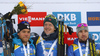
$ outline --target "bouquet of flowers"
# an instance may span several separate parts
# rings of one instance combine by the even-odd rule
[[[20,1],[17,6],[15,6],[11,13],[14,14],[19,14],[17,15],[22,14],[27,14],[28,13],[27,8],[23,2],[21,1]]]
[[[9,19],[10,19],[13,14],[18,14],[16,15],[23,14],[27,14],[28,13],[27,8],[23,2],[21,1],[20,1],[17,6],[16,5],[12,11],[7,13],[1,18],[0,19],[1,20],[6,19],[4,20]]]

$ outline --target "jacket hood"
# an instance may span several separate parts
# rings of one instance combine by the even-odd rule
[[[23,46],[23,44],[21,40],[21,38],[20,40],[17,34],[18,33],[14,33],[13,36],[14,37],[13,40],[13,44],[17,44],[18,45]],[[33,44],[33,41],[30,37],[29,42],[31,44]]]
[[[78,38],[74,40],[74,44],[77,44],[78,46]]]

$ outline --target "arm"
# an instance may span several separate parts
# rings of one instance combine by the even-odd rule
[[[3,17],[6,21],[7,28],[9,29],[11,34],[15,33],[16,32],[14,28],[13,29],[12,19],[11,18],[13,14],[10,12],[9,12],[4,15],[3,16]],[[9,20],[6,20],[7,19]]]
[[[68,47],[68,51],[66,52],[68,52],[68,56],[74,56],[73,47],[72,45]]]

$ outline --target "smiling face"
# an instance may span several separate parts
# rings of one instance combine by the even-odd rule
[[[44,31],[47,35],[53,33],[55,31],[53,30],[57,30],[53,27],[55,26],[50,22],[45,22],[44,25]]]
[[[78,33],[79,42],[80,41],[86,41],[88,38],[88,31],[86,30],[80,30]]]
[[[30,37],[30,30],[28,29],[25,29],[21,30],[18,34],[19,38],[21,39],[23,43],[27,43]]]

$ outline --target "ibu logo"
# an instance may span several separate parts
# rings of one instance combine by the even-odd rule
[[[89,32],[89,38],[93,38],[93,35],[95,39],[95,43],[99,43],[100,45],[100,32]]]
[[[65,17],[64,18],[64,24],[71,26],[75,26],[80,23],[81,23],[81,12],[53,12],[53,16],[54,14],[57,18],[58,19]]]

